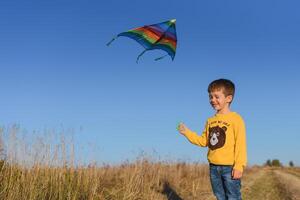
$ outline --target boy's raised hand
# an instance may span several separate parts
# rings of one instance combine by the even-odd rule
[[[177,130],[183,135],[185,135],[188,131],[189,130],[185,125],[184,123],[180,122],[177,127]]]

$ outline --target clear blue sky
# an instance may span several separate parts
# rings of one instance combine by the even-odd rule
[[[286,163],[291,160],[300,165],[299,149],[300,133],[300,95],[299,91],[300,79],[300,25],[299,1],[260,0],[244,1],[237,0],[225,1],[221,0],[189,1],[136,1],[105,1],[93,0],[89,1],[43,0],[30,1],[2,0],[0,4],[0,124],[5,127],[18,123],[21,127],[30,131],[46,128],[60,129],[60,127],[76,129],[75,144],[83,148],[88,146],[93,148],[92,156],[84,150],[77,152],[79,158],[94,158],[99,162],[121,162],[126,159],[131,159],[138,155],[140,151],[153,152],[163,158],[206,162],[206,148],[201,148],[191,145],[185,138],[178,134],[175,128],[179,121],[183,121],[193,130],[201,132],[206,119],[214,113],[208,102],[207,85],[213,80],[219,78],[228,78],[235,82],[237,89],[232,109],[238,112],[244,117],[247,127],[248,153],[250,164],[261,164],[268,159],[277,158]],[[159,51],[147,52],[141,59],[139,64],[135,64],[136,56],[144,49],[134,41],[124,37],[117,40],[109,47],[105,45],[115,34],[139,26],[161,22],[173,18],[177,19],[178,48],[174,62],[168,57],[158,62],[152,60],[158,56],[166,53]]]

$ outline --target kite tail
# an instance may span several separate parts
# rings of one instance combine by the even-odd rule
[[[116,39],[117,39],[118,36],[115,36],[115,37],[111,39],[112,40],[105,45],[110,46],[111,43]]]
[[[137,64],[140,58],[147,50],[148,49],[145,50],[141,53],[139,54],[137,58],[136,62]]]
[[[155,61],[157,61],[162,59],[166,57],[167,56],[169,55],[167,53],[166,55],[156,58]]]

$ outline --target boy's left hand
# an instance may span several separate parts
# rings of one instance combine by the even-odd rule
[[[232,171],[232,178],[235,179],[240,179],[241,178],[243,173],[241,171],[234,169]]]

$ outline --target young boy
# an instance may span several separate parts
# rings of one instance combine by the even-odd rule
[[[190,130],[187,126],[182,123],[179,124],[178,128],[179,132],[183,135],[193,144],[204,147],[208,146],[208,155],[207,153],[210,169],[210,176],[211,184],[214,194],[218,200],[241,200],[241,179],[244,167],[246,166],[247,159],[246,146],[246,135],[245,126],[242,118],[238,113],[230,111],[230,105],[233,100],[235,89],[234,83],[226,79],[221,79],[211,82],[208,87],[209,100],[212,107],[216,110],[216,114],[207,120],[205,128],[201,136]]]

